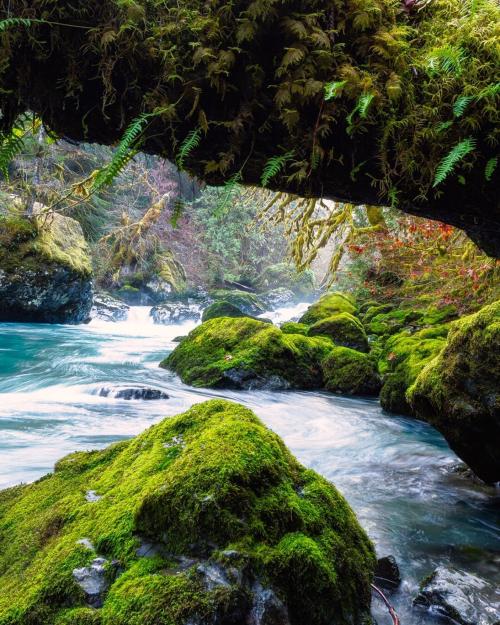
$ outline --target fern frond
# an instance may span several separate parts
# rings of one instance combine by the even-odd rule
[[[490,181],[497,166],[498,162],[498,156],[496,156],[490,159],[489,159],[485,167],[485,177],[486,181]]]
[[[179,169],[183,171],[185,159],[190,155],[193,150],[197,148],[200,143],[201,139],[201,135],[202,131],[200,127],[190,131],[180,146],[179,151],[176,157],[176,162]]]
[[[356,113],[358,113],[360,118],[366,118],[368,110],[372,101],[375,95],[371,93],[362,93],[359,97],[354,107],[350,113],[346,118],[348,125],[347,130],[348,134],[351,134],[353,127],[353,119]]]
[[[261,178],[261,186],[266,187],[271,180],[282,170],[287,161],[293,157],[294,153],[293,151],[289,151],[283,155],[270,158],[267,162],[264,168]]]
[[[463,140],[453,147],[447,155],[442,160],[437,167],[434,180],[433,187],[435,187],[444,181],[454,169],[458,162],[460,162],[464,157],[475,149],[476,143],[474,139],[469,137]]]
[[[144,131],[150,121],[152,114],[145,113],[134,119],[125,131],[119,144],[115,151],[111,162],[103,168],[98,171],[94,178],[92,186],[89,192],[94,193],[106,186],[110,185],[135,155],[140,147],[141,139]]]
[[[455,118],[461,117],[464,113],[469,104],[474,100],[474,96],[459,96],[453,105],[453,113]]]
[[[223,194],[221,199],[217,205],[214,211],[214,215],[218,217],[222,216],[224,213],[228,204],[242,179],[241,169],[230,178],[226,182],[224,186]]]
[[[344,80],[342,81],[337,81],[326,83],[324,86],[324,93],[325,93],[324,97],[325,101],[328,101],[340,95],[341,95],[343,88],[348,81]]]
[[[478,100],[482,99],[486,97],[492,97],[500,93],[500,83],[492,83],[480,91],[476,98]]]
[[[441,72],[450,74],[461,75],[462,67],[467,58],[467,53],[463,48],[450,45],[448,45],[443,47],[434,49],[427,59],[427,68],[433,73],[437,73]]]
[[[34,129],[36,124],[41,124],[40,120],[33,119],[29,114],[23,114],[16,119],[9,133],[4,135],[0,134],[0,170],[6,179],[8,179],[8,167],[12,160],[24,150],[25,146],[25,141],[27,137]]]
[[[26,18],[7,18],[0,21],[0,32],[4,32],[9,29],[15,27],[19,26],[23,26],[27,28],[31,27],[34,22],[33,20]]]

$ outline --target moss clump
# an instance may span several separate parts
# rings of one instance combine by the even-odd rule
[[[386,374],[381,391],[380,398],[382,407],[391,412],[408,415],[413,414],[406,398],[406,392],[413,383],[424,366],[434,358],[444,347],[449,326],[441,325],[435,327],[419,331],[413,334],[406,332],[399,333],[389,338],[378,360],[380,373]]]
[[[306,336],[309,330],[309,326],[306,324],[295,322],[284,322],[280,327],[281,331],[286,334],[300,334]]]
[[[240,310],[248,315],[258,315],[264,313],[266,309],[262,301],[255,294],[240,290],[228,290],[220,289],[218,290],[212,291],[208,294],[215,300],[227,302],[240,309]]]
[[[344,312],[352,315],[356,313],[356,307],[352,302],[350,297],[341,293],[332,293],[322,296],[318,301],[311,305],[300,319],[299,322],[310,325],[335,314]]]
[[[362,323],[352,315],[348,313],[340,313],[320,320],[309,327],[308,336],[315,336],[320,335],[327,336],[333,340],[336,345],[347,347],[363,352],[369,352],[367,336]]]
[[[352,394],[355,395],[377,395],[380,389],[380,380],[374,362],[367,354],[345,347],[335,347],[325,359],[322,364],[324,378],[326,389],[332,392]]]
[[[455,306],[449,305],[441,307],[431,307],[427,309],[420,310],[399,308],[388,312],[382,312],[375,314],[369,319],[364,319],[368,334],[372,334],[380,336],[387,336],[395,334],[404,329],[411,329],[416,330],[449,321],[457,317],[457,310]]]
[[[214,400],[194,406],[184,414],[164,420],[133,439],[99,451],[71,454],[57,464],[55,473],[31,484],[0,492],[0,619],[1,625],[184,625],[190,621],[202,625],[246,622],[255,601],[255,583],[271,589],[288,610],[291,625],[359,625],[370,609],[370,584],[375,562],[373,547],[343,497],[327,480],[299,465],[280,440],[246,408],[228,401]],[[73,568],[88,566],[97,554],[118,564],[117,574],[109,578],[109,587],[98,610],[87,609],[85,595],[74,580]],[[202,572],[210,566],[229,581],[209,584]],[[155,556],[142,558],[137,549],[147,541],[154,546]],[[100,495],[99,501],[87,502],[85,495],[90,488]],[[85,538],[92,543],[94,549],[78,542]]]
[[[202,318],[202,322],[208,321],[208,320],[220,317],[229,317],[233,318],[246,317],[247,315],[238,308],[232,304],[226,301],[217,301],[210,305],[203,311]]]
[[[204,323],[191,332],[160,365],[178,373],[184,382],[195,386],[241,388],[271,387],[320,388],[322,384],[320,362],[332,346],[331,341],[324,338],[311,338],[295,334],[286,334],[271,324],[248,318],[217,318]]]
[[[364,323],[370,322],[375,316],[386,313],[391,312],[394,308],[394,304],[372,304],[362,311],[360,310],[363,314],[362,318]]]
[[[500,455],[497,450],[500,432],[500,301],[483,308],[477,313],[463,318],[451,324],[447,342],[443,350],[421,371],[407,394],[410,405],[419,417],[429,422],[443,434],[452,448],[472,469],[479,477],[488,482],[500,481]]]

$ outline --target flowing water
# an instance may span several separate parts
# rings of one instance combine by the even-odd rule
[[[148,308],[132,308],[127,322],[113,323],[95,320],[86,326],[59,326],[24,324],[0,324],[0,487],[31,481],[50,471],[58,458],[72,451],[102,447],[114,441],[132,436],[166,416],[177,414],[194,403],[221,396],[248,405],[267,425],[277,432],[300,460],[333,481],[349,501],[375,543],[379,555],[394,554],[400,565],[404,582],[391,599],[399,613],[403,625],[436,625],[435,616],[410,608],[419,580],[439,564],[451,564],[482,575],[500,585],[500,492],[475,484],[452,470],[458,461],[441,436],[426,424],[412,419],[384,414],[377,401],[340,397],[321,392],[231,391],[219,392],[189,388],[174,375],[158,367],[158,363],[175,345],[173,337],[187,333],[195,323],[173,326],[152,325]],[[124,400],[98,395],[101,388],[121,388],[139,385],[163,389],[171,398],[158,401]],[[298,314],[306,305],[266,315],[281,321]],[[380,625],[391,622],[376,598],[373,609]]]

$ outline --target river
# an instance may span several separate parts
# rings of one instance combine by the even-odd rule
[[[82,326],[58,326],[27,324],[0,324],[0,488],[34,480],[52,470],[55,461],[69,452],[103,447],[114,441],[133,436],[164,417],[181,412],[194,403],[219,396],[246,404],[271,428],[280,435],[296,456],[305,464],[330,479],[346,497],[376,545],[379,556],[393,554],[399,562],[404,582],[398,592],[390,596],[404,625],[436,625],[435,616],[411,608],[419,580],[439,564],[454,565],[500,583],[500,491],[476,484],[452,470],[459,462],[440,434],[422,421],[384,414],[377,401],[337,396],[320,392],[271,391],[223,392],[195,389],[182,384],[176,376],[158,367],[158,363],[175,345],[173,337],[187,333],[195,324],[161,326],[151,323],[148,308],[132,308],[127,322],[113,323],[96,320]],[[145,385],[166,391],[170,399],[157,401],[124,400],[98,395],[101,388],[127,387]],[[380,625],[391,622],[376,598],[373,611]],[[275,319],[288,319],[304,307],[275,312]]]

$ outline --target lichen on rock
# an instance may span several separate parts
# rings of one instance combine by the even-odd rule
[[[223,318],[211,319],[193,330],[160,365],[176,372],[184,382],[195,386],[237,388],[321,388],[323,383],[320,362],[332,347],[331,341],[323,337],[306,337],[299,334],[286,334],[271,324],[247,317],[239,318]]]
[[[500,481],[500,455],[497,450],[500,437],[500,301],[483,307],[479,312],[459,319],[451,324],[447,342],[443,350],[421,372],[407,394],[410,405],[417,415],[430,423],[443,434],[450,446],[471,468],[481,478],[487,482]]]
[[[369,615],[370,585],[375,564],[374,549],[345,500],[330,482],[299,464],[280,440],[245,407],[221,399],[196,405],[183,414],[160,422],[132,440],[121,442],[100,451],[73,453],[57,463],[55,472],[34,483],[0,491],[0,624],[5,625],[187,625],[223,625],[248,622],[253,615],[275,608],[282,617],[279,625],[361,625]],[[99,582],[80,586],[97,565]],[[90,486],[101,498],[89,503],[85,496]],[[96,599],[99,609],[86,607]]]
[[[40,210],[30,217],[23,217],[12,213],[0,217],[0,320],[58,323],[79,323],[88,320],[92,302],[92,270],[89,252],[81,227],[76,220],[54,213],[47,213]]]

